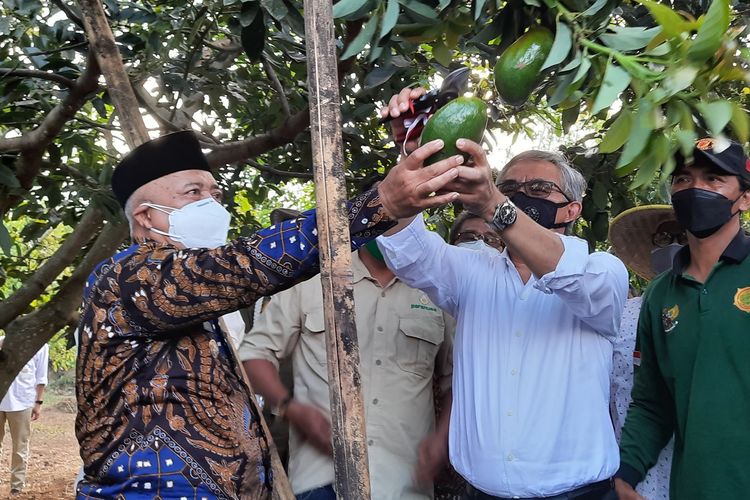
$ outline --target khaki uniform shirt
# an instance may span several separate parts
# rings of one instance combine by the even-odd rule
[[[419,443],[434,429],[433,374],[437,376],[441,392],[450,389],[452,369],[453,320],[437,308],[422,291],[412,289],[396,278],[381,290],[355,252],[352,265],[354,282],[355,309],[366,420],[366,426],[372,499],[406,499],[431,498],[433,492],[417,489],[413,480]],[[278,366],[278,360],[292,355],[294,377],[294,396],[299,402],[316,406],[330,416],[322,294],[320,278],[315,277],[273,297],[240,347],[240,359],[265,359]],[[334,482],[333,459],[315,450],[292,429],[290,433],[290,452],[289,475],[293,491],[297,494]]]

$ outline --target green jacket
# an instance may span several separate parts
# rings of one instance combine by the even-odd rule
[[[674,432],[675,444],[669,497],[679,500],[732,500],[750,497],[750,257],[750,238],[740,231],[724,252],[704,284],[683,273],[691,259],[687,246],[677,255],[673,269],[657,277],[646,291],[639,320],[636,358],[640,354],[640,367],[636,368],[633,397],[622,433],[620,471],[615,475],[635,486],[655,462],[660,451]]]

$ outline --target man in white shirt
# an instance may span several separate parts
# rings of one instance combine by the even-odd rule
[[[40,415],[44,390],[47,382],[49,347],[45,344],[24,367],[17,376],[0,403],[0,449],[4,438],[6,421],[10,430],[12,442],[10,495],[19,495],[25,486],[29,452],[30,430],[31,421],[37,420]],[[0,346],[4,338],[0,338]]]
[[[532,151],[516,156],[505,167],[495,187],[485,153],[479,145],[469,140],[458,140],[457,147],[473,157],[474,166],[459,166],[459,177],[445,188],[464,193],[458,199],[467,209],[495,226],[507,246],[500,256],[449,246],[437,235],[426,230],[421,216],[407,220],[378,239],[391,269],[407,284],[425,291],[432,301],[458,320],[454,350],[453,404],[450,422],[449,447],[451,463],[469,483],[466,499],[519,498],[599,499],[611,490],[610,479],[619,466],[618,450],[608,410],[612,350],[628,288],[628,274],[623,264],[614,256],[599,252],[589,254],[587,242],[563,234],[579,215],[586,181],[557,154]],[[407,91],[394,98],[388,108],[392,117],[404,111],[403,100],[413,96]]]

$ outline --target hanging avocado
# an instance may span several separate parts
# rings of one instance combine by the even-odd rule
[[[451,101],[436,112],[428,121],[423,130],[420,141],[424,144],[436,139],[442,139],[444,143],[444,148],[426,160],[425,166],[458,154],[463,154],[466,159],[466,154],[457,149],[456,141],[461,138],[469,139],[475,142],[481,142],[487,123],[487,106],[481,99],[474,97],[460,97]]]
[[[494,68],[495,86],[500,97],[508,104],[514,106],[519,106],[525,102],[544,77],[540,70],[550,52],[554,38],[553,34],[545,28],[537,27],[531,29],[519,38],[505,50],[498,60]]]

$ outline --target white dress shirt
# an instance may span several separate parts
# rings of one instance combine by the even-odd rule
[[[497,256],[447,245],[438,235],[427,231],[420,216],[394,236],[377,238],[391,268],[405,283],[425,291],[432,301],[457,319],[454,355],[453,402],[450,424],[450,456],[453,466],[474,487],[492,495],[508,497],[550,496],[611,477],[619,467],[619,454],[609,413],[609,379],[612,362],[612,343],[617,334],[628,287],[628,274],[623,264],[613,255],[599,252],[589,255],[586,241],[561,235],[565,250],[555,270],[538,279],[532,276],[525,285],[505,251]]]
[[[8,412],[25,410],[34,406],[36,399],[36,385],[47,385],[48,362],[49,348],[46,343],[27,363],[14,380],[0,403],[0,411]]]

